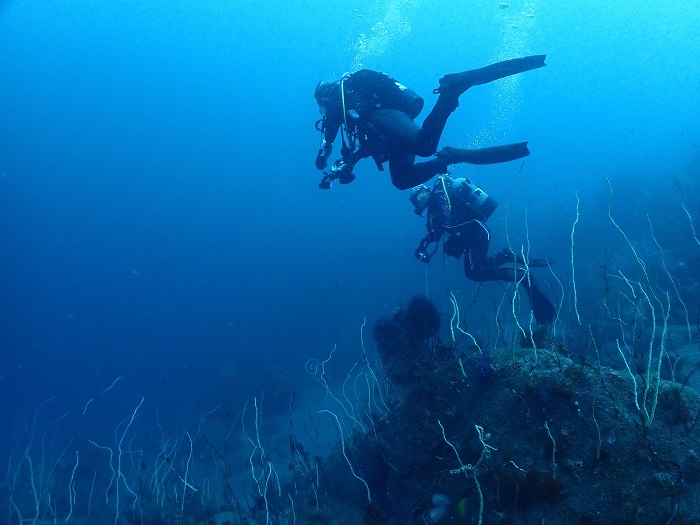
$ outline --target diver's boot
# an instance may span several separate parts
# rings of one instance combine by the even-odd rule
[[[424,121],[419,132],[419,143],[423,145],[422,152],[415,151],[420,156],[430,156],[434,154],[436,150],[448,118],[455,110],[459,104],[457,98],[448,96],[440,95],[435,105]]]
[[[508,248],[505,248],[491,257],[494,267],[499,267],[505,264],[510,263],[523,265],[532,268],[550,266],[554,264],[554,260],[550,258],[533,258],[526,261],[520,256]]]
[[[547,55],[535,55],[531,56],[523,57],[503,61],[480,68],[466,71],[460,73],[448,74],[439,79],[439,87],[432,91],[444,95],[449,95],[457,98],[468,89],[473,86],[488,83],[496,80],[502,78],[545,66],[544,61]]]
[[[527,142],[511,144],[486,148],[472,149],[457,148],[447,146],[436,153],[437,157],[441,159],[448,164],[466,163],[475,164],[493,164],[511,161],[528,156],[530,153],[527,146]]]
[[[508,248],[505,248],[499,252],[492,257],[494,267],[499,267],[507,263],[522,263],[522,258],[517,256],[513,251]]]
[[[555,260],[552,258],[533,258],[528,261],[527,265],[532,268],[533,267],[544,267],[551,266],[555,264]]]

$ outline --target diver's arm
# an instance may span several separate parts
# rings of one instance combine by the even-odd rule
[[[337,136],[341,126],[342,122],[342,113],[334,114],[328,114],[324,120],[322,135],[322,140],[332,148],[334,142]]]
[[[327,159],[331,155],[333,148],[333,143],[337,136],[341,126],[341,119],[342,115],[328,115],[322,119],[321,137],[321,141],[318,153],[316,158],[315,165],[317,169],[322,170],[327,166]]]
[[[438,232],[437,230],[429,230],[427,235],[421,240],[418,246],[414,251],[414,256],[422,262],[429,263],[432,256],[436,251],[438,247],[438,243],[442,236],[442,232]],[[431,251],[429,247],[434,244],[436,245]]]
[[[336,177],[333,178],[340,178],[345,176],[349,177],[355,166],[360,160],[369,156],[362,148],[359,148],[353,152],[351,152],[337,160],[332,167],[332,171]]]
[[[370,156],[360,147],[354,151],[342,157],[343,162],[353,167],[362,159],[368,157],[366,156]]]
[[[427,233],[414,251],[414,256],[423,262],[429,263],[432,256],[437,250],[439,242],[445,232],[444,228],[438,225],[434,218],[430,205],[428,208],[426,225]],[[430,245],[435,244],[434,248],[430,251]]]

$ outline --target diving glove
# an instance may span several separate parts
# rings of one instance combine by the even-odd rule
[[[326,168],[328,162],[328,158],[332,152],[332,146],[327,145],[319,149],[315,162],[315,166],[318,170],[322,170]]]

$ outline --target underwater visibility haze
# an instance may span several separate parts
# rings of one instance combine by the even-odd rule
[[[0,447],[0,523],[505,523],[700,523],[700,397],[700,240],[700,62],[697,43],[700,7],[691,2],[440,2],[433,0],[244,2],[239,1],[0,1]],[[528,141],[529,157],[494,165],[456,165],[450,173],[472,180],[499,204],[488,222],[493,254],[506,246],[525,260],[547,259],[552,265],[529,270],[556,306],[556,320],[538,327],[516,283],[468,281],[461,262],[438,250],[427,265],[413,255],[427,228],[403,192],[368,158],[357,165],[353,183],[319,190],[316,84],[365,68],[385,72],[426,99],[419,124],[434,105],[441,76],[528,55],[547,55],[545,67],[469,89],[448,121],[439,146],[478,148]],[[339,137],[331,162],[341,154]]]

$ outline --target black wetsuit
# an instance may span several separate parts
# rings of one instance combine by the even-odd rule
[[[439,94],[437,102],[420,127],[414,121],[423,107],[423,99],[386,74],[366,69],[346,76],[327,91],[321,82],[317,87],[317,99],[325,112],[322,127],[321,147],[316,163],[317,169],[323,170],[341,125],[345,124],[351,143],[343,149],[341,162],[335,168],[343,168],[337,178],[344,184],[354,180],[351,172],[356,162],[365,157],[372,156],[381,171],[383,162],[388,161],[392,183],[401,190],[420,185],[440,173],[446,173],[448,165],[463,162],[486,164],[510,161],[528,155],[527,143],[523,142],[499,147],[470,150],[449,147],[439,152],[436,159],[415,163],[416,156],[428,157],[436,153],[439,141],[449,116],[459,106],[459,96],[472,86],[484,84],[502,78],[545,66],[545,55],[534,55],[501,61],[481,68],[443,76],[439,81],[440,86],[432,91]],[[359,141],[360,149],[354,149],[354,138]],[[329,180],[318,186],[327,189]]]
[[[354,133],[359,143],[359,150],[344,157],[346,163],[353,165],[362,157],[372,156],[381,170],[381,164],[388,161],[392,183],[399,189],[407,189],[426,182],[435,175],[446,171],[446,164],[443,160],[435,159],[415,164],[415,156],[428,157],[435,153],[448,117],[458,107],[458,97],[453,94],[440,95],[434,107],[421,126],[413,122],[424,105],[421,98],[404,96],[406,88],[386,74],[367,69],[363,69],[346,77],[343,82],[343,88],[348,131]],[[344,121],[343,106],[339,91],[338,100],[333,100],[327,109],[323,124],[323,138],[327,144],[333,144]]]

